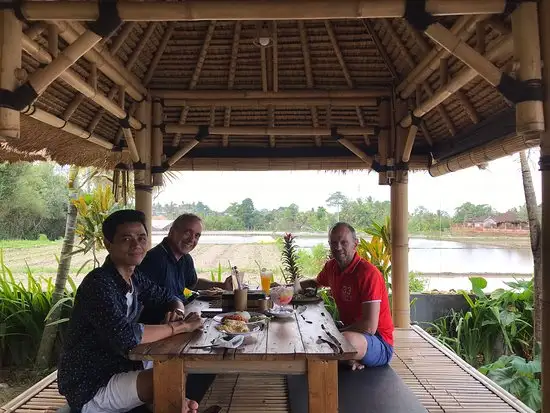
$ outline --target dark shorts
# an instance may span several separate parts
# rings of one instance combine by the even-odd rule
[[[393,347],[384,341],[379,335],[364,334],[367,341],[367,352],[361,361],[365,366],[369,367],[373,367],[382,366],[387,364],[391,361],[393,354]]]

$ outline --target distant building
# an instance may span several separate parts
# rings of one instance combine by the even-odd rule
[[[513,211],[510,211],[496,216],[495,215],[494,219],[496,223],[496,229],[528,229],[528,223],[526,220],[522,219]]]
[[[497,224],[495,220],[491,217],[476,217],[465,220],[463,227],[467,228],[474,228],[485,229],[496,228]]]
[[[499,214],[492,216],[467,218],[462,225],[457,225],[456,228],[471,229],[476,231],[497,230],[528,230],[528,221],[521,219],[513,210],[505,213]]]

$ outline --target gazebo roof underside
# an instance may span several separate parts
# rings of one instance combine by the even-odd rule
[[[391,93],[436,45],[404,19],[357,19],[353,20],[315,20],[266,22],[273,43],[265,49],[256,45],[257,23],[246,21],[125,22],[111,37],[101,42],[95,49],[109,52],[154,94],[156,90],[237,91],[362,90],[383,89]],[[200,169],[256,169],[252,163],[242,167],[230,160],[249,158],[269,160],[270,166],[258,165],[257,169],[359,169],[366,165],[330,136],[236,136],[210,135],[173,166],[177,170]],[[295,107],[250,105],[230,108],[221,102],[219,106],[181,106],[164,105],[164,122],[188,125],[279,127],[362,127],[378,125],[378,110],[375,104],[351,106],[328,105]],[[425,164],[475,133],[480,125],[491,124],[498,114],[513,120],[512,105],[489,83],[478,76],[424,117],[411,154]],[[70,163],[111,168],[118,162],[128,160],[127,151],[113,152],[26,116],[21,115],[21,139],[9,143],[14,149],[31,152],[46,150],[43,156],[63,164]],[[102,109],[90,99],[84,98],[70,117],[71,122],[120,147],[125,145],[118,119]],[[485,48],[488,52],[506,36],[510,36],[509,18],[505,16],[470,16],[465,38],[472,47],[476,48],[476,22],[485,21],[483,28]],[[58,78],[38,99],[35,106],[61,118],[80,93]],[[441,87],[441,69],[436,69],[409,98],[409,107],[414,108],[415,100],[425,101]],[[377,154],[377,135],[344,136],[371,156]],[[194,135],[164,133],[164,153],[170,156]],[[98,70],[97,88],[117,101],[118,86]],[[91,66],[85,55],[71,68],[85,79],[90,79]],[[452,55],[447,64],[449,80],[467,67]],[[39,68],[39,61],[23,51],[23,68],[30,74]],[[512,55],[506,55],[492,62],[499,68],[512,67]],[[47,29],[33,39],[44,48],[48,48]],[[440,21],[449,29],[460,17],[443,17]],[[125,108],[134,114],[136,103],[126,94]],[[39,22],[23,28],[27,32],[37,29]],[[58,47],[62,50],[68,45],[60,36]],[[65,22],[76,29],[75,23]]]

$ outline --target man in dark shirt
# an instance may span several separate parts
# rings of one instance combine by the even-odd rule
[[[233,291],[231,277],[227,278],[223,283],[210,281],[202,278],[198,278],[190,252],[197,246],[203,227],[201,218],[193,214],[182,214],[174,221],[169,231],[168,236],[164,238],[162,242],[150,250],[139,267],[140,271],[156,284],[166,289],[173,295],[185,302],[184,288],[203,290],[215,287]],[[163,322],[162,312],[154,308],[148,308],[142,315],[141,321],[153,324]]]
[[[153,283],[136,268],[145,255],[148,237],[143,213],[133,210],[122,210],[111,214],[104,222],[102,228],[105,246],[109,254],[104,264],[87,275],[78,288],[58,371],[59,388],[71,407],[84,413],[99,412],[126,412],[153,401],[153,375],[149,363],[130,361],[127,356],[130,350],[139,344],[157,341],[173,335],[196,330],[203,324],[199,314],[191,313],[184,319],[176,317],[178,310],[183,310],[183,304],[178,298]],[[168,319],[175,320],[162,325],[145,325],[138,322],[141,309],[152,304],[168,313]],[[183,412],[195,412],[198,407],[196,402],[189,401]]]

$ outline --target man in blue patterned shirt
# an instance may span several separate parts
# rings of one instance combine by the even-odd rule
[[[183,310],[183,304],[178,298],[153,283],[136,268],[142,261],[146,251],[148,238],[144,214],[134,210],[120,210],[107,217],[102,226],[105,245],[109,255],[103,265],[89,273],[78,288],[58,373],[59,389],[66,398],[72,409],[85,413],[112,412],[125,412],[153,402],[153,376],[151,366],[145,363],[128,360],[128,352],[139,344],[153,342],[181,333],[193,331],[203,326],[199,314],[191,313],[184,319],[178,315],[177,309]],[[160,325],[145,325],[138,322],[142,308],[152,305],[165,311],[170,322]],[[196,412],[198,404],[190,400],[184,408],[183,412]]]

